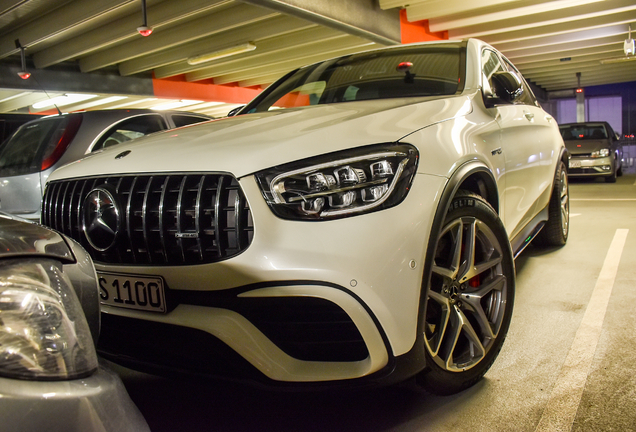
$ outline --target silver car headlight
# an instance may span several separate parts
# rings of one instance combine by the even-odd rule
[[[269,206],[276,215],[284,219],[321,220],[340,218],[385,209],[397,205],[406,197],[416,171],[418,159],[418,150],[409,144],[383,144],[363,147],[307,159],[266,170],[255,175]]]
[[[90,375],[98,368],[98,361],[90,331],[78,299],[68,278],[61,270],[61,266],[57,261],[43,258],[13,259],[0,262],[0,376],[19,379],[38,380],[62,380],[79,378]]]
[[[592,152],[591,155],[592,158],[608,157],[610,154],[610,149],[606,148],[604,148],[597,151]]]

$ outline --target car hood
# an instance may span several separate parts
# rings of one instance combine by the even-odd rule
[[[364,145],[396,141],[423,127],[469,113],[472,108],[470,95],[440,98],[418,98],[365,101],[315,106],[243,115],[190,126],[149,136],[94,154],[56,170],[48,180],[94,175],[178,171],[201,172],[229,172],[239,178],[263,169],[312,156]],[[124,157],[120,156],[125,152],[130,152]]]
[[[595,151],[605,148],[610,148],[611,144],[605,138],[600,140],[568,140],[564,141],[567,149],[572,155],[583,154],[589,154]]]
[[[28,222],[14,216],[0,212],[0,258],[32,256],[49,256],[60,260],[69,262],[74,260],[74,256],[69,247],[61,235],[56,232],[33,223]]]

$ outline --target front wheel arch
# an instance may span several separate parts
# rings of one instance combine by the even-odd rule
[[[471,192],[481,197],[490,204],[495,211],[499,214],[499,199],[497,185],[490,171],[485,166],[479,165],[475,165],[464,170],[460,169],[457,177],[462,179],[455,186],[452,196],[455,196],[459,190]],[[467,171],[463,173],[460,171]]]

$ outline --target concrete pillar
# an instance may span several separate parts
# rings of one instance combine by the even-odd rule
[[[584,91],[581,87],[576,90],[576,114],[577,122],[585,122],[585,100]]]
[[[581,72],[577,72],[576,75],[577,79],[576,98],[576,108],[577,122],[586,122],[585,115],[585,103],[584,90],[581,86]]]

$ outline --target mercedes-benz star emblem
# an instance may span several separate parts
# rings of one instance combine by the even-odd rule
[[[120,225],[120,213],[114,198],[112,194],[104,188],[98,187],[89,192],[84,201],[83,208],[83,230],[90,245],[97,250],[102,251],[106,251],[115,244]]]

